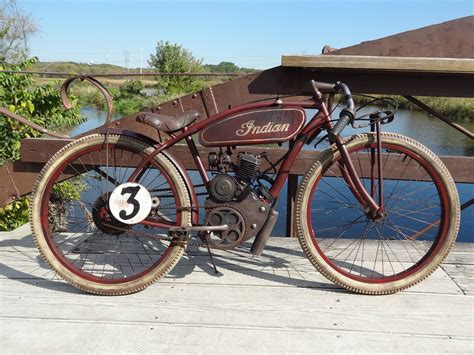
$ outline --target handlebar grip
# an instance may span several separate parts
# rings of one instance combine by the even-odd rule
[[[344,128],[349,124],[351,119],[349,115],[342,115],[342,117],[338,120],[333,129],[331,133],[337,136],[341,133]]]
[[[343,130],[352,120],[354,116],[353,113],[346,109],[341,112],[340,117],[340,118],[337,122],[333,128],[331,132],[332,135],[338,136]]]

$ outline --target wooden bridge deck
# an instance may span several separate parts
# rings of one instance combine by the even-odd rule
[[[0,354],[37,353],[310,353],[343,352],[372,353],[443,353],[447,352],[474,353],[474,245],[458,243],[445,262],[429,279],[408,290],[394,295],[373,297],[352,294],[336,287],[316,272],[303,255],[295,239],[272,237],[261,258],[251,259],[244,249],[230,253],[219,253],[216,257],[221,276],[214,275],[204,250],[191,249],[169,276],[140,293],[118,297],[102,297],[85,294],[56,278],[40,258],[30,235],[28,225],[13,232],[0,234]]]

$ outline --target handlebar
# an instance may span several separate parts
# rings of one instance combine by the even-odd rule
[[[341,111],[339,115],[339,119],[333,128],[331,132],[332,135],[338,136],[342,131],[349,123],[353,122],[355,117],[354,104],[353,98],[349,88],[346,84],[339,82],[335,84],[328,83],[318,82],[311,80],[311,84],[317,96],[321,94],[319,90],[332,94],[336,93],[340,93],[344,94],[344,98],[346,103],[346,107]]]
[[[338,84],[331,83],[319,82],[312,80],[311,79],[311,84],[315,93],[318,93],[319,91],[320,90],[326,93],[336,93],[336,85]]]

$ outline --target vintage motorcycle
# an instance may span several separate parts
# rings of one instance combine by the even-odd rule
[[[177,263],[190,243],[207,248],[212,261],[212,248],[231,250],[254,237],[250,252],[260,256],[277,220],[277,203],[292,166],[305,144],[317,144],[328,140],[329,147],[315,154],[299,184],[296,200],[296,235],[304,252],[316,269],[330,280],[352,291],[367,294],[389,294],[408,288],[430,275],[444,259],[454,242],[459,228],[460,214],[459,199],[453,179],[438,157],[418,142],[398,134],[382,132],[381,125],[394,119],[394,112],[385,110],[357,116],[350,90],[344,83],[323,83],[311,81],[311,98],[302,101],[286,98],[258,101],[234,107],[203,120],[198,120],[198,111],[187,111],[172,117],[147,111],[139,113],[136,120],[167,134],[168,139],[158,142],[134,132],[117,132],[106,128],[100,133],[81,137],[66,145],[49,160],[37,179],[31,201],[31,227],[41,253],[56,273],[73,285],[88,292],[106,295],[121,295],[139,291],[166,275]],[[168,148],[188,149],[198,172],[190,175]],[[371,131],[343,139],[340,134],[346,126],[364,121]],[[287,154],[275,160],[263,145],[288,144]],[[333,101],[340,96],[345,104],[336,121],[331,118]],[[211,150],[205,163],[195,142],[197,137],[201,145]],[[236,151],[238,146],[254,145],[253,149]],[[308,120],[307,112],[316,112]]]

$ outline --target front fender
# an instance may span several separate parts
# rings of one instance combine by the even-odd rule
[[[172,155],[165,151],[162,151],[161,154],[164,154],[172,163],[181,175],[185,183],[188,190],[191,201],[192,221],[193,225],[197,225],[199,221],[199,212],[198,201],[194,186],[189,175],[183,165],[172,156]],[[157,146],[159,142],[145,135],[132,131],[119,129],[115,128],[111,128],[101,127],[97,131],[104,134],[108,132],[110,134],[115,134],[128,136],[139,140],[143,141],[152,146]]]

